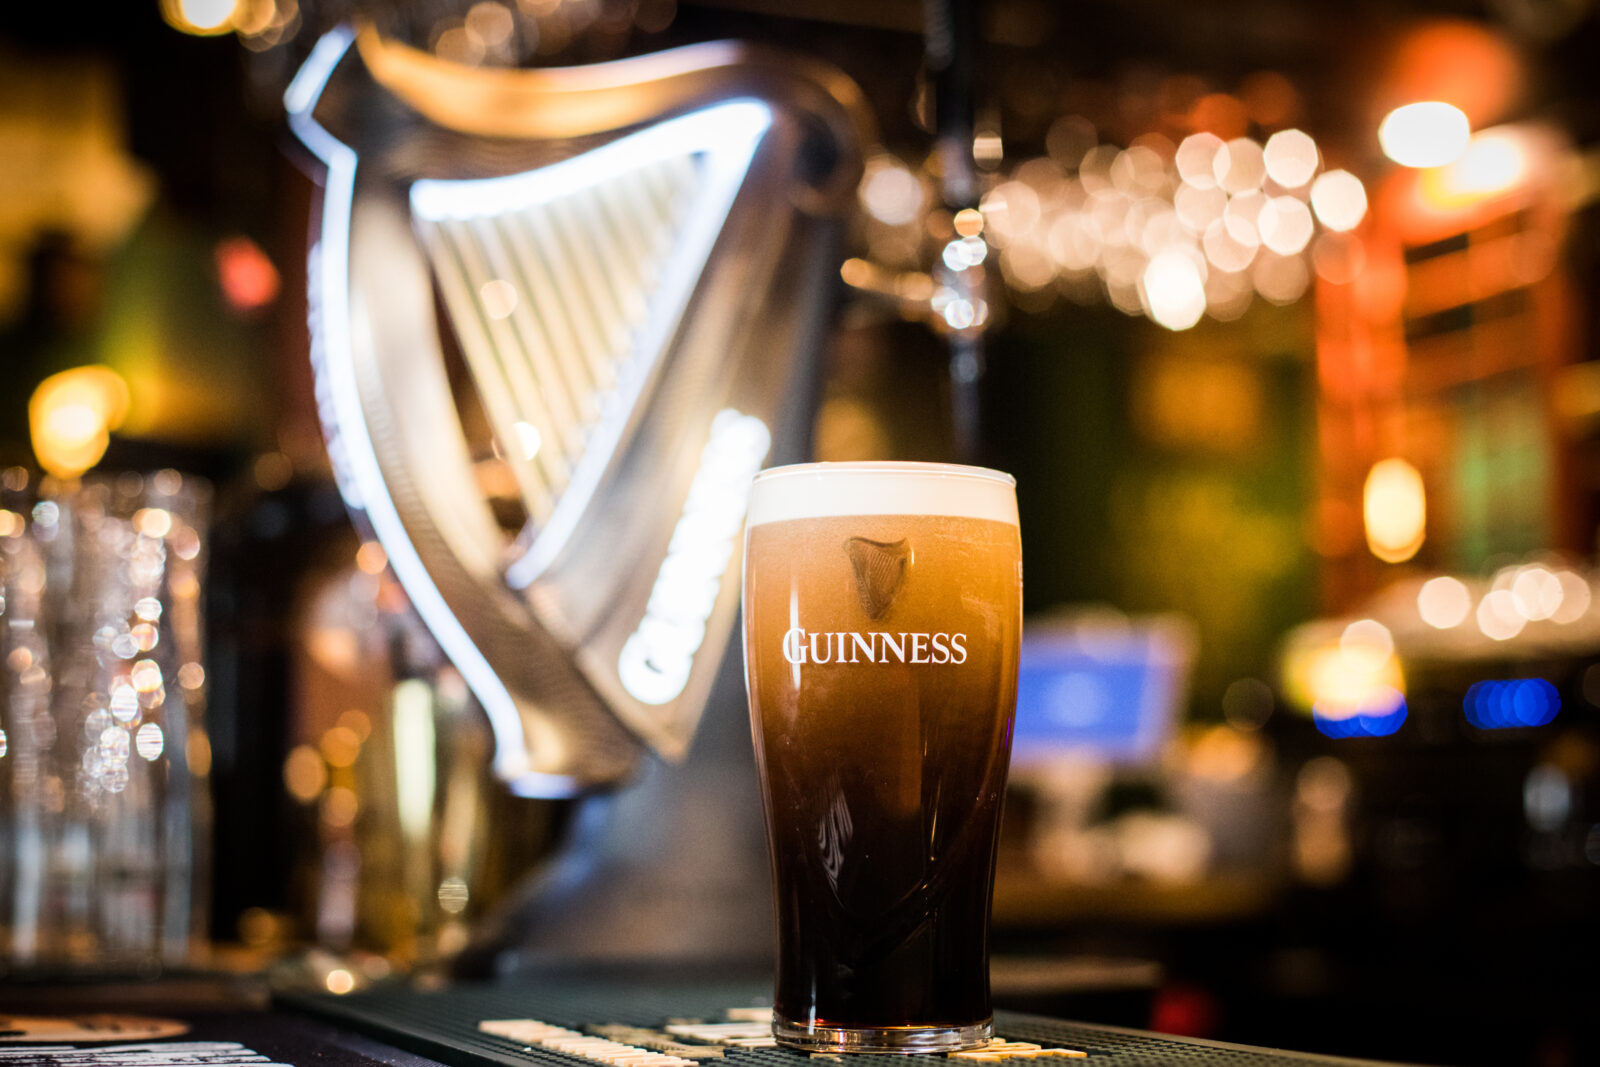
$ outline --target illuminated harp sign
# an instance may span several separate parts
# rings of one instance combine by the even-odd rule
[[[348,506],[382,544],[412,603],[486,709],[496,740],[495,770],[522,795],[558,796],[623,779],[647,748],[673,760],[686,753],[733,623],[748,480],[765,463],[799,454],[815,403],[815,354],[838,265],[836,243],[858,172],[865,114],[855,86],[831,69],[743,45],[716,43],[588,67],[496,71],[460,67],[346,27],[321,39],[284,97],[293,130],[323,167],[309,272],[313,360],[330,455]]]

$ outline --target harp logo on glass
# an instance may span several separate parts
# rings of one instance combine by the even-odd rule
[[[790,665],[819,664],[895,663],[944,665],[959,665],[967,661],[966,633],[810,632],[796,626],[786,631],[783,640],[783,656]]]
[[[770,431],[759,418],[725,408],[712,419],[711,433],[651,591],[644,616],[621,649],[618,664],[619,680],[628,693],[645,704],[662,705],[676,698],[687,685],[694,656],[705,639],[706,623],[713,611],[745,517],[752,482],[771,445]]]

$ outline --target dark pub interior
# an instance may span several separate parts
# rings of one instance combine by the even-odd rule
[[[825,1008],[831,982],[916,1032],[916,1004],[975,997],[962,1046],[905,1045],[912,1055],[1142,1064],[1349,1062],[1575,1067],[1600,1056],[1600,300],[1600,12],[1590,0],[1180,4],[1166,0],[132,0],[113,5],[17,2],[0,14],[0,667],[0,1056],[36,1067],[263,1063],[420,1067],[641,1067],[881,1053]],[[765,615],[757,565],[809,573],[823,521],[836,581],[802,612],[798,576]],[[891,981],[862,961],[900,928],[878,893],[931,945]],[[971,562],[999,522],[1002,563]],[[959,881],[966,918],[929,903]],[[812,999],[797,1023],[784,984]]]

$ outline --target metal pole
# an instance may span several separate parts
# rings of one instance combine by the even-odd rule
[[[946,208],[954,212],[978,206],[980,192],[974,156],[976,77],[978,26],[976,0],[925,0],[925,63],[933,85],[936,149],[940,161],[941,193]],[[980,404],[981,383],[985,368],[982,322],[962,327],[951,326],[948,370],[950,378],[953,440],[956,457],[965,462],[981,461],[982,435]],[[940,263],[934,269],[970,308],[981,308],[982,294],[974,271],[947,272]]]

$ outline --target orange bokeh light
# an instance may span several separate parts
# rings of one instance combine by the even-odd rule
[[[1475,130],[1502,118],[1515,103],[1523,90],[1523,64],[1513,47],[1500,34],[1478,23],[1461,20],[1433,20],[1407,34],[1388,56],[1375,104],[1382,115],[1399,106],[1420,101],[1443,101],[1461,109]]]
[[[270,304],[278,295],[281,285],[279,272],[261,248],[248,237],[236,236],[219,241],[215,250],[215,261],[220,285],[224,296],[230,306],[239,311],[252,311]]]

